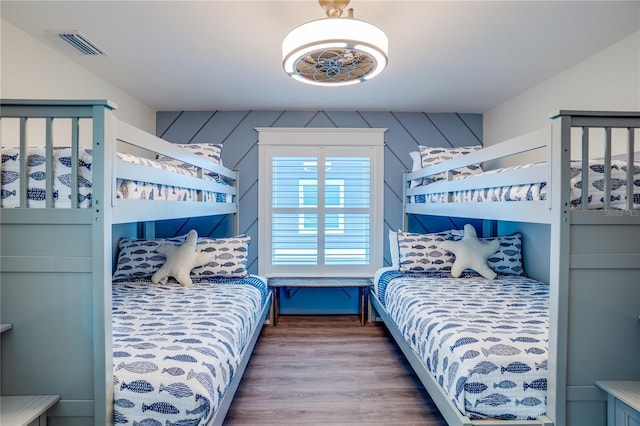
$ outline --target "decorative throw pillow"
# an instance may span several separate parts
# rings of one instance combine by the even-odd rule
[[[430,147],[420,145],[419,149],[421,160],[421,167],[426,167],[435,165],[444,161],[459,157],[481,149],[481,145],[473,146],[467,146],[451,148],[437,147]],[[477,174],[482,172],[482,168],[478,165],[470,165],[450,171],[454,178],[461,176]],[[424,185],[446,179],[446,173],[442,172],[428,177],[423,178],[422,185]]]
[[[202,253],[206,253],[212,256],[210,262],[202,266],[197,267],[192,270],[192,274],[197,278],[218,277],[244,277],[248,275],[246,268],[248,249],[251,237],[245,234],[227,238],[201,238],[198,242],[198,246]]]
[[[392,263],[391,267],[394,269],[399,269],[399,259],[398,236],[398,231],[389,230],[389,244],[391,263]]]
[[[192,280],[190,275],[193,268],[206,264],[211,260],[213,254],[202,252],[198,249],[198,238],[196,230],[190,230],[183,244],[179,245],[165,244],[157,248],[158,252],[166,257],[164,264],[151,276],[151,281],[156,284],[160,283],[165,284],[170,276],[174,278],[182,285],[187,286],[192,285]]]
[[[522,235],[519,231],[513,234],[494,237],[488,237],[478,238],[482,242],[487,242],[497,240],[500,244],[498,251],[487,259],[487,263],[490,268],[496,272],[507,275],[516,275],[527,276],[523,265],[522,242]],[[452,230],[452,239],[457,240],[461,239],[465,233],[461,230]]]
[[[523,265],[522,248],[522,235],[519,231],[515,233],[503,236],[479,238],[481,242],[487,242],[495,240],[499,242],[499,247],[497,252],[493,254],[487,259],[487,263],[490,268],[496,272],[508,275],[526,275]]]
[[[440,244],[451,237],[451,233],[447,231],[439,233],[424,234],[410,233],[402,231],[397,232],[399,256],[399,271],[403,273],[420,273],[434,271],[446,270],[452,267],[454,260],[454,256],[446,250],[440,248]]]
[[[497,274],[487,264],[487,259],[497,252],[500,244],[496,239],[488,242],[481,242],[478,238],[474,227],[467,223],[464,227],[464,235],[462,239],[458,240],[448,240],[440,243],[440,248],[452,252],[455,256],[455,261],[451,269],[451,274],[454,278],[458,278],[465,269],[471,269],[488,279],[494,279]]]
[[[116,265],[116,269],[113,275],[113,280],[120,280],[136,278],[147,278],[152,276],[165,262],[165,257],[157,252],[157,248],[166,244],[178,245],[184,243],[184,236],[172,238],[144,239],[123,238],[119,240],[118,247],[119,251]]]
[[[205,157],[208,160],[217,164],[222,164],[221,155],[223,144],[209,144],[203,143],[201,144],[176,144],[176,145],[197,155]],[[159,154],[156,160],[177,166],[195,170],[198,168],[191,165],[164,155]]]

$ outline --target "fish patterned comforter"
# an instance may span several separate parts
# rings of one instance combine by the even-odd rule
[[[527,184],[465,190],[452,192],[451,202],[493,202],[516,201],[532,201],[545,200],[547,196],[547,182],[536,182]],[[604,208],[604,197],[605,167],[603,163],[590,160],[588,176],[588,202],[587,209],[594,210],[600,210]],[[611,160],[611,209],[626,209],[627,195],[627,165],[625,161]],[[570,183],[571,187],[570,198],[571,207],[575,209],[581,208],[582,184],[582,163],[578,161],[572,161]],[[633,197],[632,206],[634,210],[640,209],[640,162],[635,162],[632,170],[633,180]],[[412,198],[412,202],[419,203],[432,203],[447,202],[448,198],[447,193],[434,193],[436,194],[418,195]],[[498,173],[506,171],[530,167],[535,163],[497,169],[473,175],[460,176],[459,179],[463,179]]]
[[[117,198],[128,199],[190,201],[198,201],[198,191],[192,189],[128,180],[118,179],[116,191]],[[18,147],[2,147],[2,161],[0,165],[1,181],[1,190],[0,207],[11,208],[20,207],[20,156]],[[53,208],[71,208],[72,166],[71,147],[54,147],[52,163],[53,169]],[[46,208],[46,160],[44,147],[29,147],[27,163],[27,208]],[[92,150],[88,148],[80,148],[78,158],[78,208],[90,208],[92,203]],[[188,176],[195,176],[194,172],[186,168],[125,153],[117,153],[118,159]],[[232,195],[221,193],[204,192],[203,197],[205,202],[232,202]],[[204,179],[212,180],[218,183],[227,184],[224,180],[216,176],[205,175]]]
[[[446,392],[455,406],[471,419],[494,418],[502,420],[528,420],[546,413],[548,330],[548,285],[522,276],[500,275],[494,280],[488,280],[472,273],[461,279],[425,276],[407,276],[395,271],[383,272],[376,284],[375,291],[406,340]]]
[[[113,282],[113,368],[114,390],[114,424],[157,426],[178,425],[205,425],[216,412],[223,396],[238,367],[245,345],[256,328],[262,308],[267,301],[268,291],[265,281],[258,277],[251,276],[239,279],[223,279],[213,282],[194,282],[193,286],[185,287],[171,282],[161,286],[147,281]]]

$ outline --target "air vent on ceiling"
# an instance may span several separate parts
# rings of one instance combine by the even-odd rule
[[[57,37],[69,44],[83,55],[91,55],[98,56],[103,55],[108,56],[108,54],[85,36],[77,31],[66,31],[62,32],[57,32]]]

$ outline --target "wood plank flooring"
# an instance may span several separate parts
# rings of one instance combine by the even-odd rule
[[[225,426],[292,425],[363,425],[382,424],[390,426],[403,425],[447,426],[444,420],[383,325],[370,324],[362,328],[356,315],[332,316],[281,316],[277,327],[264,326],[248,367],[225,420]]]

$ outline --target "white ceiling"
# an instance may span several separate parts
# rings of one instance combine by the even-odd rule
[[[640,1],[350,1],[356,17],[379,26],[389,36],[389,66],[378,78],[360,85],[330,88],[305,85],[286,76],[281,67],[281,43],[288,31],[303,23],[326,17],[317,0],[279,1],[20,1],[1,0],[0,15],[5,19],[156,110],[356,110],[454,112],[482,113],[540,83],[640,29]],[[51,34],[48,30],[78,30],[107,52],[109,57],[89,57],[81,55]]]

